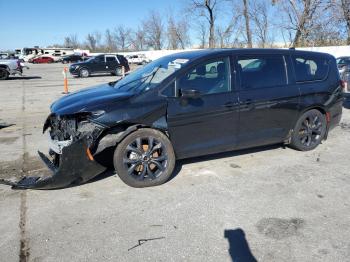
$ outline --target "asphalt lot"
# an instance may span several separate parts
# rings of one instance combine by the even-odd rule
[[[287,147],[274,146],[222,154],[207,157],[190,159],[178,162],[175,177],[164,185],[152,188],[138,189],[127,187],[116,175],[102,176],[90,183],[61,190],[39,191],[16,191],[5,185],[0,185],[0,261],[229,261],[350,261],[350,169],[349,159],[350,137],[350,109],[344,109],[341,125],[332,131],[327,141],[311,152],[299,152]],[[48,172],[35,153],[38,149],[47,152],[46,138],[42,134],[42,125],[49,112],[49,106],[56,99],[62,96],[63,80],[61,64],[31,65],[25,76],[0,82],[0,124],[14,124],[0,130],[0,178],[8,179],[25,175],[42,174]],[[114,76],[97,76],[84,79],[69,78],[70,92],[89,86],[116,80]],[[350,102],[346,101],[346,107],[350,108]]]

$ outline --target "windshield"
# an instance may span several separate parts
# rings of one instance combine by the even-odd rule
[[[92,57],[88,59],[87,58],[86,62],[92,62],[95,58],[96,57]]]
[[[190,60],[188,59],[180,58],[175,55],[172,55],[163,57],[152,62],[130,74],[116,83],[114,87],[121,90],[126,91],[134,90],[139,91],[146,91],[157,86],[165,79],[179,69]]]
[[[345,58],[338,58],[337,60],[337,64],[350,64],[350,57],[348,58],[349,57]]]

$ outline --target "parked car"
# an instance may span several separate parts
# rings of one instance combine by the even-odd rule
[[[72,75],[77,76],[83,77],[87,77],[93,74],[100,73],[109,73],[113,75],[122,75],[122,67],[124,67],[124,72],[128,72],[130,70],[128,62],[126,58],[122,55],[118,55],[102,54],[89,59],[83,62],[75,63],[70,65],[69,70]]]
[[[4,60],[6,59],[1,59],[0,62],[0,80],[4,80],[8,79],[10,75],[22,75],[23,71],[24,63],[23,65],[19,59],[12,59]]]
[[[54,59],[50,57],[42,56],[43,57],[38,57],[31,60],[30,61],[30,62],[35,64],[42,63],[53,63],[54,61]]]
[[[338,57],[337,59],[337,63],[339,71],[340,76],[343,81],[344,87],[345,85],[344,92],[346,93],[350,93],[350,56],[344,56],[342,57]]]
[[[350,56],[344,56],[342,57],[338,57],[337,59],[337,63],[339,71],[345,70],[346,67],[350,72]]]
[[[105,161],[110,160],[120,178],[127,184],[134,187],[144,187],[160,185],[169,179],[174,169],[175,161],[179,159],[253,147],[283,143],[302,151],[312,150],[328,137],[330,130],[339,123],[342,115],[343,92],[335,58],[329,54],[303,51],[275,49],[216,49],[179,53],[166,56],[154,61],[116,82],[89,88],[61,98],[52,104],[51,113],[45,122],[43,130],[49,133],[53,163],[43,153],[39,154],[55,173],[52,177],[39,179],[28,178],[18,183],[16,187],[29,188],[54,188],[67,186],[75,182],[85,182],[105,170],[109,166]]]
[[[143,54],[140,54],[136,55],[129,55],[127,58],[127,59],[130,64],[136,64],[140,65],[145,64],[150,62],[151,60],[148,58]]]
[[[90,57],[78,55],[68,55],[70,56],[66,56],[61,59],[61,62],[64,64],[68,63],[72,63],[84,61],[90,59]]]
[[[0,53],[0,59],[8,59],[9,57],[9,53]]]

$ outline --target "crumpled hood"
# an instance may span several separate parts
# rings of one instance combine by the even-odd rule
[[[113,103],[123,100],[127,99],[133,95],[133,93],[129,92],[120,91],[112,86],[107,84],[100,85],[84,89],[74,93],[66,95],[54,102],[51,106],[51,112],[57,115],[61,115],[72,114],[80,112],[88,112],[95,109],[98,109],[100,105],[104,104]]]

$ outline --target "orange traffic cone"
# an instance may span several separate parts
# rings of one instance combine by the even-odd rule
[[[64,67],[63,72],[62,71],[64,78],[64,89],[63,94],[67,94],[69,93],[68,90],[68,86],[67,71],[68,71],[67,67]]]

